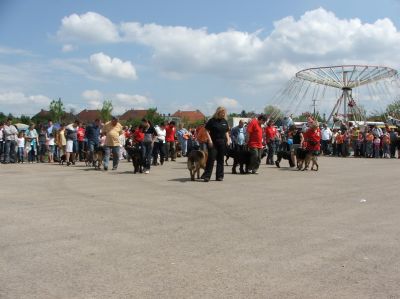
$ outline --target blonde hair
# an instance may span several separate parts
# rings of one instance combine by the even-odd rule
[[[223,117],[225,120],[227,116],[226,113],[226,109],[224,107],[220,106],[216,109],[216,110],[212,118],[218,119],[222,119],[221,118],[219,115],[223,110],[225,112],[225,116]]]

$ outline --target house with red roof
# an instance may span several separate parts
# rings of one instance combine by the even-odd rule
[[[172,114],[172,117],[179,118],[183,123],[188,124],[188,123],[191,124],[201,122],[205,120],[206,118],[204,114],[199,110],[191,111],[183,111],[179,110]]]
[[[144,109],[139,110],[131,109],[132,110],[128,110],[119,117],[119,120],[123,121],[136,120],[140,120],[144,118],[148,114],[148,110],[144,110]]]
[[[86,124],[91,123],[92,123],[97,119],[101,119],[101,115],[99,110],[91,110],[85,109],[83,110],[77,114],[76,118],[80,121]]]

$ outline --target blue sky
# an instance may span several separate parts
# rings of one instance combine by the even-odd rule
[[[347,63],[373,63],[398,68],[400,44],[399,22],[400,2],[394,0],[372,1],[128,1],[82,1],[0,0],[0,110],[17,114],[33,114],[41,108],[47,108],[50,100],[61,97],[69,109],[98,108],[104,99],[112,99],[117,114],[131,108],[157,107],[161,113],[172,113],[178,109],[200,109],[209,115],[217,105],[225,105],[231,113],[243,110],[261,110],[297,71],[307,67]],[[366,107],[377,108],[369,102]],[[309,108],[309,104],[304,104],[303,110]],[[322,104],[320,110],[329,109]]]

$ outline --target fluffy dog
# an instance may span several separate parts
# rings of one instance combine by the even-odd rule
[[[294,167],[295,166],[294,162],[292,158],[292,155],[290,151],[278,151],[277,154],[277,161],[276,159],[275,163],[278,168],[280,168],[280,161],[283,160],[281,159],[288,160],[290,167]]]
[[[142,151],[142,146],[138,144],[133,144],[132,146],[126,147],[127,152],[132,161],[132,162],[134,169],[134,173],[136,174],[137,172],[142,173],[143,173],[143,169],[144,161]]]
[[[232,168],[232,172],[233,174],[237,174],[236,168],[239,164],[239,168],[240,174],[245,174],[249,172],[249,168],[250,160],[251,156],[250,151],[246,150],[236,150],[234,154],[234,160]]]
[[[236,150],[234,148],[230,147],[226,150],[225,157],[225,162],[226,166],[230,165],[228,163],[229,158],[233,158],[234,159],[236,152]]]
[[[197,173],[197,179],[200,179],[200,169],[205,169],[207,161],[208,155],[208,153],[200,150],[193,150],[189,153],[187,161],[187,166],[190,173],[191,180],[193,181],[195,180],[195,176]]]

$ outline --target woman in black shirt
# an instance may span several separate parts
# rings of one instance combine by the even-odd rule
[[[216,181],[223,181],[224,173],[224,158],[226,150],[226,146],[230,144],[229,129],[228,124],[226,120],[226,109],[223,107],[218,107],[212,118],[208,121],[205,127],[207,131],[208,143],[208,158],[205,171],[202,177],[206,183],[211,179],[215,159],[217,161],[216,174]]]

